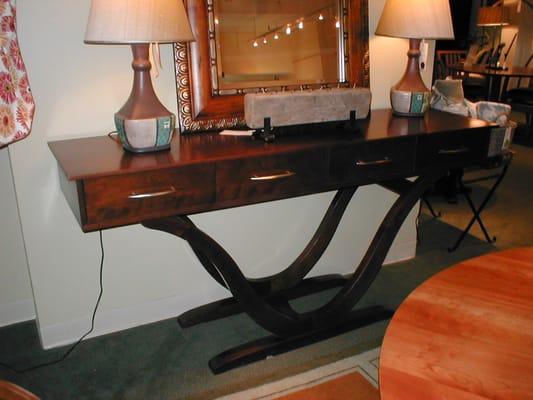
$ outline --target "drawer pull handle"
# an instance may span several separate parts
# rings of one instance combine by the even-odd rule
[[[127,197],[130,199],[144,199],[148,198],[161,197],[167,195],[172,194],[176,192],[176,190],[174,187],[170,187],[169,190],[159,191],[161,192],[143,193],[137,193],[133,192],[132,194]]]
[[[295,173],[291,171],[286,171],[284,172],[279,174],[263,176],[259,176],[255,175],[250,178],[250,180],[255,181],[263,181],[276,180],[290,177],[295,175]]]
[[[438,154],[444,155],[455,154],[460,154],[465,153],[470,151],[471,150],[467,147],[462,147],[462,148],[446,150],[447,149],[440,149],[438,152]]]
[[[358,166],[368,166],[379,165],[388,164],[392,163],[392,160],[386,157],[384,159],[371,161],[357,161],[356,164]]]

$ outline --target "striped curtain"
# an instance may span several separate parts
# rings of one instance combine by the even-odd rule
[[[0,0],[0,148],[27,137],[30,133],[35,107],[33,97],[31,93],[28,77],[19,47],[16,30],[16,11],[15,0]]]

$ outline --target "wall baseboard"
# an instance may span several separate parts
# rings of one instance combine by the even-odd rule
[[[0,327],[6,326],[35,319],[35,312],[33,299],[27,299],[11,303],[5,304],[0,305]]]
[[[97,311],[94,331],[86,338],[91,338],[167,319],[176,317],[184,312],[212,300],[207,300],[202,296],[194,296],[188,297],[176,296],[118,309]],[[46,327],[40,326],[41,343],[44,349],[48,349],[71,344],[75,342],[90,329],[91,316],[87,315],[86,317]],[[414,257],[416,250],[416,242],[407,242],[394,245],[388,255],[385,264],[400,262]],[[223,294],[218,298],[224,298]]]
[[[86,338],[91,338],[144,325],[176,317],[186,311],[205,303],[205,299],[197,296],[186,298],[182,296],[176,296],[168,298],[152,301],[146,303],[124,308],[108,310],[98,310],[96,314],[95,323],[95,330]],[[49,349],[74,343],[90,329],[91,314],[85,317],[46,327],[40,326],[40,335],[41,343],[44,349]]]
[[[384,262],[384,265],[396,263],[408,260],[414,258],[416,255],[416,250],[417,242],[414,241],[410,242],[399,243],[392,246]]]

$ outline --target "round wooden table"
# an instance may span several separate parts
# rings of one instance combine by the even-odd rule
[[[396,312],[387,330],[382,348],[380,360],[380,390],[382,400],[483,399],[521,400],[533,398],[533,248],[525,248],[494,253],[462,262],[434,276],[412,292]]]
[[[480,74],[488,77],[488,87],[487,100],[496,101],[500,100],[502,93],[500,93],[501,89],[501,78],[533,78],[533,68],[514,66],[507,69],[502,69],[492,68],[485,65],[473,64],[455,64],[448,67],[451,69],[458,72]]]

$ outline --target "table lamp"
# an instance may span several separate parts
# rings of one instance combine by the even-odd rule
[[[169,148],[176,121],[175,115],[164,107],[155,94],[150,76],[151,64],[149,58],[149,48],[151,43],[168,43],[193,41],[194,37],[181,0],[92,0],[85,40],[86,44],[130,44],[132,48],[134,77],[133,86],[130,96],[124,105],[115,115],[115,123],[118,134],[124,148],[129,151],[137,153],[164,150]]]
[[[429,102],[431,93],[422,80],[419,69],[420,47],[421,39],[453,39],[454,35],[450,9],[449,0],[387,0],[375,33],[377,35],[409,39],[408,61],[406,70],[400,81],[391,88],[390,95],[392,108],[395,115],[414,117],[422,117],[429,107]]]

